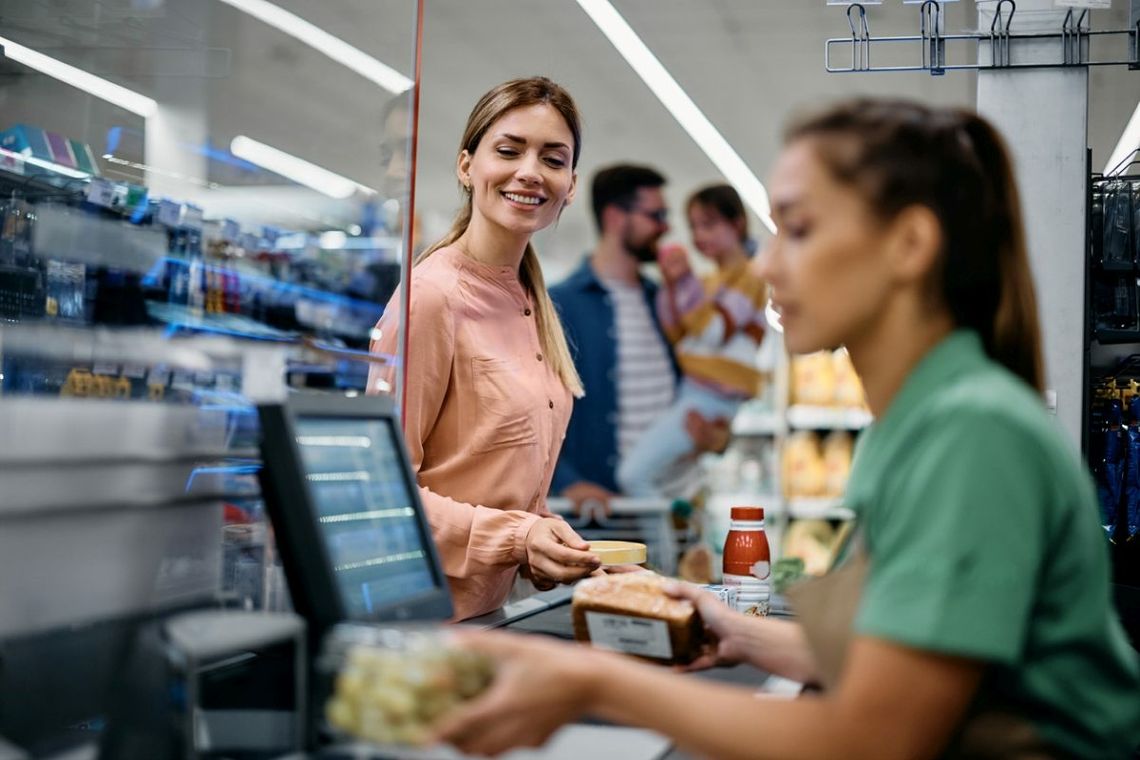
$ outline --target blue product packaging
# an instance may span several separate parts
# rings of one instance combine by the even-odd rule
[[[1140,529],[1140,396],[1134,396],[1129,403],[1130,424],[1128,428],[1125,486],[1126,524],[1127,538],[1133,538]]]
[[[1113,400],[1110,406],[1107,424],[1104,431],[1104,452],[1097,484],[1098,499],[1100,503],[1103,528],[1111,538],[1115,528],[1124,484],[1125,456],[1126,449],[1122,407],[1119,401]]]

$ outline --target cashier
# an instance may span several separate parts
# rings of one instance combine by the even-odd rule
[[[582,578],[600,566],[588,545],[563,521],[548,513],[545,500],[575,397],[583,391],[545,285],[531,236],[552,224],[574,197],[581,143],[579,114],[569,93],[546,78],[507,81],[483,95],[470,114],[455,166],[463,195],[463,206],[447,236],[419,256],[411,274],[404,423],[405,437],[439,555],[451,589],[457,620],[492,611],[506,601],[519,569],[541,588]],[[379,322],[373,352],[398,355],[400,292],[396,291]],[[368,391],[379,392],[394,385],[396,367],[370,373]]]
[[[1042,405],[1042,363],[1036,303],[1010,157],[994,127],[972,112],[860,99],[794,125],[770,181],[772,212],[779,231],[757,264],[771,288],[789,349],[796,354],[847,346],[876,420],[859,441],[846,499],[857,515],[857,544],[830,574],[792,589],[797,621],[746,620],[690,586],[673,590],[694,599],[719,644],[709,660],[750,661],[777,674],[821,685],[821,693],[789,701],[759,700],[748,691],[684,676],[603,651],[507,635],[475,634],[466,641],[500,660],[498,682],[441,728],[440,736],[467,751],[492,755],[512,746],[540,743],[559,725],[585,714],[666,733],[693,754],[719,758],[1124,758],[1140,744],[1140,671],[1110,602],[1108,557],[1090,478]]]

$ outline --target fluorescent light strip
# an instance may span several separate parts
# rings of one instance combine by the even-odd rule
[[[1104,169],[1106,175],[1124,161],[1134,151],[1140,147],[1140,103],[1138,103]]]
[[[293,37],[394,94],[400,94],[412,88],[413,81],[380,61],[296,15],[266,0],[220,0],[226,4],[248,14],[288,35]]]
[[[0,36],[0,44],[4,49],[4,56],[56,79],[145,118],[154,115],[159,107],[155,100],[18,44]]]
[[[369,193],[375,193],[375,191],[352,180],[273,147],[243,135],[240,135],[232,139],[230,149],[233,155],[332,197],[341,200],[349,198],[359,189]]]
[[[28,164],[34,165],[71,178],[86,179],[92,177],[89,173],[78,170],[49,161],[38,158],[29,154],[20,153],[0,148],[0,155],[13,157]]]
[[[762,183],[669,73],[608,0],[576,0],[581,7],[709,159],[737,190],[746,204],[755,212],[770,232],[775,233],[776,229],[770,215],[770,207],[768,195]]]

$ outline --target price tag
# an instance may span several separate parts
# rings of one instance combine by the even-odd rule
[[[594,646],[601,648],[643,656],[664,659],[671,659],[673,655],[668,626],[664,621],[627,616],[592,612],[586,612],[586,620],[591,642]]]
[[[160,203],[156,217],[159,224],[172,228],[176,228],[180,226],[182,221],[183,208],[181,204],[175,202],[164,198]]]
[[[193,379],[193,374],[189,372],[176,370],[173,374],[170,385],[172,389],[187,391],[192,391],[196,388]]]
[[[94,205],[104,208],[110,209],[115,207],[115,185],[106,179],[98,178],[93,178],[88,185],[86,192],[86,200]]]

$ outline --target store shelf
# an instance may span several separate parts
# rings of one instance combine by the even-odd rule
[[[1097,342],[1103,345],[1140,343],[1140,330],[1129,329],[1097,328],[1094,335]]]
[[[819,498],[793,498],[787,501],[787,512],[792,519],[831,519],[848,520],[854,518],[854,512],[843,504],[843,498],[827,497]]]
[[[859,430],[869,425],[872,420],[870,413],[864,409],[799,405],[794,405],[788,408],[787,417],[789,427],[793,429],[806,430]]]
[[[783,423],[779,415],[774,412],[755,412],[743,410],[735,416],[732,425],[733,434],[743,436],[770,436],[781,432],[783,428]]]
[[[165,324],[170,328],[249,339],[291,342],[297,340],[298,334],[279,330],[239,314],[198,312],[180,304],[164,303],[153,301],[147,301],[147,313],[154,319]]]

